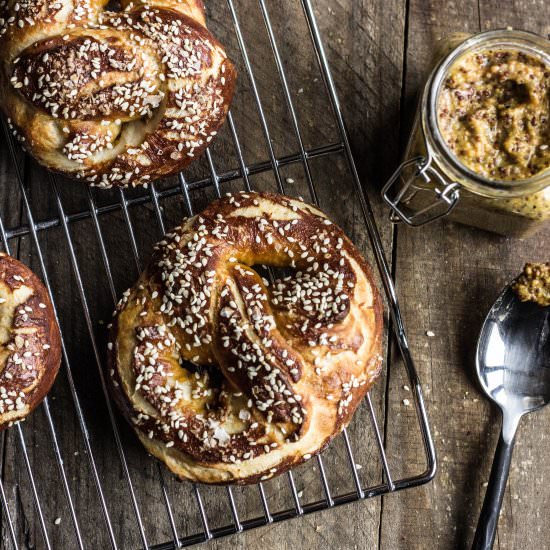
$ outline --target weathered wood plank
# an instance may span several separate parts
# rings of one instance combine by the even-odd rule
[[[386,113],[397,113],[399,108],[404,22],[404,1],[373,5],[348,1],[337,3],[319,1],[317,13],[344,108],[362,176],[372,182],[385,178],[398,156],[398,125],[383,130],[384,139],[379,138]],[[141,545],[122,469],[113,441],[98,372],[62,228],[56,228],[40,234],[68,348],[72,373],[87,422],[94,454],[117,540],[125,548],[135,548]],[[268,5],[285,64],[306,148],[333,142],[338,138],[303,20],[298,2]],[[267,543],[273,547],[324,546],[332,540],[351,548],[377,545],[381,501],[377,499],[339,511],[303,519],[213,544],[225,547],[228,543],[248,547]],[[92,548],[106,548],[108,544],[97,497],[65,374],[61,374],[49,399],[70,486],[85,541]],[[236,3],[271,133],[272,143],[277,156],[296,151],[296,144],[259,9],[244,1]],[[50,437],[42,410],[25,422],[24,431],[52,545],[57,548],[75,547],[70,518],[51,449]],[[113,303],[92,222],[86,221],[70,226],[96,341],[101,358],[106,336],[101,322],[109,318]],[[209,3],[210,24],[242,69],[233,111],[246,162],[266,159],[266,147],[250,88],[238,54],[235,33],[224,2]],[[170,540],[170,531],[160,491],[158,470],[124,424],[119,426],[138,505],[143,513],[146,534],[151,544]],[[319,181],[321,203],[367,253],[369,246],[357,202],[340,176],[346,169],[342,159],[324,159],[310,162],[314,178]],[[44,547],[19,446],[10,431],[4,478],[13,502],[20,502],[16,512],[21,542],[39,548]],[[100,218],[117,295],[135,280],[137,269],[132,258],[129,236],[121,212]],[[380,482],[381,470],[366,408],[361,409],[353,429],[363,484]],[[176,511],[175,522],[180,535],[196,533],[201,527],[190,485],[177,483],[165,474],[168,495]],[[27,178],[35,219],[42,220],[59,215],[50,181],[36,167]],[[145,261],[160,234],[152,206],[130,209],[140,256]],[[353,490],[342,442],[335,444],[325,458],[330,486],[336,494]],[[230,521],[225,489],[204,489],[203,494],[212,528]],[[297,488],[305,503],[323,497],[316,466],[311,464],[295,473]],[[226,126],[213,147],[215,167],[223,171],[237,166],[233,142]],[[73,212],[88,208],[86,190],[72,182],[57,181],[65,211]],[[266,489],[273,512],[292,506],[287,481],[284,477],[267,484]],[[308,197],[303,170],[299,165],[280,171],[287,191]],[[260,511],[257,494],[251,489],[235,490],[240,515],[251,518]],[[164,221],[167,228],[179,222],[184,211],[181,197],[162,202]],[[381,380],[373,394],[373,404],[383,426],[385,379]],[[26,236],[20,256],[39,272],[35,248]],[[251,184],[263,189],[277,190],[273,176],[251,177]],[[192,179],[209,174],[204,158],[190,169],[185,177]],[[216,195],[210,191],[192,193],[195,211]],[[99,205],[117,199],[116,193],[93,193]],[[385,216],[375,189],[369,189],[378,217]],[[391,227],[385,221],[382,234],[389,251],[391,243]],[[7,200],[13,190],[13,182],[4,177],[2,191]],[[222,190],[243,188],[240,181]]]
[[[15,192],[10,194],[0,191],[0,198],[1,202],[0,211],[8,213],[2,219],[5,225],[16,225],[21,222],[21,203],[19,195]],[[11,162],[6,141],[0,138],[0,181],[3,185],[10,184],[14,181],[16,172],[13,163]],[[4,469],[4,461],[9,438],[9,434],[5,432],[1,433],[0,445],[2,452],[0,462],[2,469],[2,477]],[[3,514],[0,518],[0,524],[1,528],[0,535],[2,544],[9,540],[10,535],[5,521],[5,517]],[[19,166],[24,173],[24,162],[22,154],[19,159]],[[18,255],[18,242],[14,242],[14,247],[13,254]],[[14,508],[10,508],[11,513]]]
[[[383,232],[385,244],[389,253],[391,249],[391,228],[387,221],[387,213],[379,203],[377,183],[388,176],[397,159],[398,139],[398,119],[401,79],[405,4],[401,2],[371,3],[347,1],[339,2],[316,2],[316,13],[325,42],[334,77],[339,90],[341,102],[348,125],[361,176],[365,182]],[[378,531],[380,512],[380,499],[375,499],[256,530],[209,544],[213,548],[259,548],[267,546],[275,548],[372,548],[378,546]],[[369,247],[362,222],[351,194],[346,193],[337,210],[337,218],[342,224],[347,211],[354,222],[343,227],[366,252]],[[300,75],[307,69],[299,64],[299,59],[289,68],[290,78],[297,80],[298,89],[303,88],[305,92],[318,85],[317,77],[305,84]],[[364,407],[355,420],[353,429],[357,435],[371,426]],[[300,118],[317,130],[318,115],[314,115],[315,103],[312,112],[304,102]],[[375,405],[383,424],[384,412],[378,403],[384,391],[385,380],[381,380],[375,391]],[[327,164],[325,169],[334,172],[333,185],[339,186],[338,173],[345,173],[345,166],[331,167]],[[369,462],[379,464],[377,455],[371,451],[366,462],[359,460],[365,469]],[[299,34],[294,47],[298,48],[304,34]],[[322,205],[330,210],[336,208],[336,203]],[[385,124],[386,115],[391,118],[390,124]],[[372,432],[368,431],[364,437],[372,437]],[[329,469],[331,462],[327,457],[326,464]],[[308,112],[314,116],[310,119],[306,118]]]
[[[473,385],[473,364],[475,344],[483,318],[504,284],[513,277],[527,260],[547,260],[550,243],[550,231],[525,241],[507,239],[446,222],[441,222],[421,229],[413,230],[400,227],[397,235],[396,262],[397,280],[412,347],[426,390],[429,411],[439,454],[439,472],[433,484],[384,500],[380,548],[425,548],[428,544],[437,548],[468,548],[471,541],[484,494],[498,432],[498,416]],[[458,30],[472,32],[511,25],[547,34],[550,5],[545,1],[509,2],[463,0],[458,2],[410,1],[405,87],[409,121],[416,92],[422,81],[437,38]],[[550,537],[539,512],[549,502],[542,488],[547,483],[550,472],[544,458],[549,449],[544,426],[548,424],[549,411],[543,411],[524,422],[499,527],[497,544],[499,548],[544,548],[550,546]],[[389,452],[401,455],[404,469],[418,455],[406,431],[398,429],[388,432]],[[393,378],[390,382],[390,414],[410,415],[411,411],[403,405],[402,380]],[[432,339],[426,335],[428,329],[436,333]]]

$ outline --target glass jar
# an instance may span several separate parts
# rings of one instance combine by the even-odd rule
[[[391,221],[402,221],[415,227],[444,216],[461,223],[509,236],[525,237],[534,233],[550,220],[550,166],[525,179],[507,180],[490,179],[469,169],[450,148],[444,139],[439,127],[438,104],[442,87],[453,65],[464,55],[490,50],[521,52],[532,56],[550,68],[550,43],[545,39],[532,33],[507,29],[484,32],[474,35],[454,35],[440,45],[438,51],[439,57],[425,85],[416,114],[412,132],[405,153],[405,159],[383,188],[382,194],[384,199],[392,208]]]

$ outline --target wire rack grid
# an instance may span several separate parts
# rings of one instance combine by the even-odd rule
[[[60,410],[62,400],[50,395],[29,422],[15,425],[3,438],[14,440],[11,453],[4,451],[0,498],[2,505],[2,545],[6,548],[42,547],[171,549],[181,547],[358,500],[425,483],[433,477],[436,466],[435,453],[427,419],[420,383],[412,360],[392,278],[374,216],[356,170],[336,90],[310,0],[297,0],[293,9],[302,14],[311,45],[311,57],[322,80],[337,139],[308,147],[285,59],[266,0],[258,0],[258,16],[265,26],[266,46],[274,66],[287,128],[292,133],[295,150],[278,156],[263,92],[253,60],[253,49],[248,46],[236,0],[227,0],[227,11],[237,51],[231,52],[242,61],[240,80],[245,82],[247,98],[245,122],[254,115],[267,157],[247,163],[238,120],[230,112],[226,126],[233,167],[218,171],[213,148],[205,153],[205,173],[194,176],[179,174],[177,180],[150,186],[147,191],[99,191],[80,188],[82,208],[69,210],[66,190],[75,187],[23,160],[4,122],[4,129],[22,209],[19,223],[5,223],[6,215],[0,215],[0,235],[5,251],[15,255],[26,247],[55,304],[67,300],[67,292],[78,299],[78,318],[88,343],[74,342],[73,314],[56,308],[63,334],[63,378],[59,396],[66,394],[72,414]],[[301,181],[312,202],[320,204],[321,181],[327,171],[314,165],[323,159],[347,173],[348,184],[357,201],[360,217],[370,241],[369,253],[377,264],[390,316],[387,324],[391,327],[414,398],[414,428],[418,433],[422,454],[416,462],[425,466],[411,475],[394,476],[384,444],[384,428],[377,419],[376,404],[369,393],[363,408],[376,450],[366,459],[379,465],[379,476],[363,483],[356,460],[359,454],[354,436],[344,429],[339,445],[344,466],[337,466],[331,454],[309,461],[304,483],[296,480],[294,470],[272,481],[248,488],[244,497],[240,488],[211,488],[175,482],[158,463],[146,458],[116,414],[109,400],[104,379],[103,344],[90,288],[99,285],[98,295],[107,296],[99,307],[101,317],[120,295],[119,271],[128,271],[128,255],[138,271],[142,269],[142,236],[152,232],[148,221],[155,220],[161,236],[169,225],[171,201],[192,216],[202,195],[208,200],[229,190],[257,188],[268,177],[280,193],[295,191],[293,178],[284,177],[284,169],[300,170]],[[94,258],[97,269],[103,270],[101,279],[83,269],[86,260],[77,241],[87,231],[95,236]],[[56,266],[51,257],[62,255],[72,272],[73,284],[56,285]],[[38,429],[46,433],[42,440],[49,442],[47,476],[33,444]],[[123,227],[126,233],[128,253],[113,249],[111,234]],[[51,211],[43,215],[41,195],[28,185],[31,178],[48,194]],[[88,364],[100,389],[90,400],[88,381],[81,371]],[[57,505],[66,517],[61,535],[51,515]],[[90,402],[99,396],[105,411],[97,422]],[[306,501],[300,488],[318,483],[317,496]],[[146,513],[144,500],[153,494],[158,518]],[[74,429],[74,440],[68,440],[63,430]],[[51,231],[53,243],[45,244]],[[81,359],[85,348],[88,363]],[[249,504],[254,491],[255,507]],[[286,490],[286,501],[278,497]],[[78,489],[85,486],[86,498]]]

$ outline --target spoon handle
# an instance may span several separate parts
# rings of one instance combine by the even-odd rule
[[[509,473],[515,437],[511,437],[508,441],[505,441],[502,430],[501,432],[493,463],[484,501],[473,542],[472,550],[491,550],[494,542],[501,507]]]

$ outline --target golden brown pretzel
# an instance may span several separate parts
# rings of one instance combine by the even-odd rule
[[[157,246],[153,259],[134,287],[126,292],[117,308],[108,345],[111,382],[114,398],[149,452],[164,461],[177,476],[208,483],[248,483],[269,478],[318,453],[347,425],[360,401],[379,373],[381,362],[382,304],[369,267],[346,235],[319,210],[299,200],[271,194],[243,193],[220,199],[176,229]],[[252,267],[259,264],[290,268],[295,273],[269,284]]]
[[[93,185],[104,187],[146,184],[154,179],[178,172],[203,152],[225,119],[234,89],[236,73],[223,48],[204,26],[204,11],[201,0],[122,0],[120,12],[102,11],[108,0],[0,0],[0,102],[13,132],[27,150],[49,169],[77,178],[84,178]]]
[[[40,403],[53,384],[59,368],[61,352],[60,335],[52,305],[47,292],[42,283],[28,267],[4,253],[0,253],[0,430],[25,417]]]

